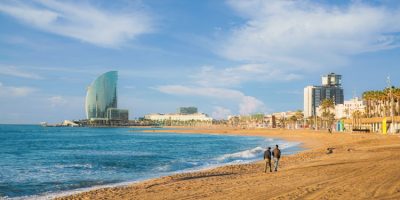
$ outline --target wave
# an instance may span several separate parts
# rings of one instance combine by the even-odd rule
[[[226,154],[221,156],[222,157],[217,158],[217,160],[222,161],[230,159],[230,160],[235,159],[248,159],[257,157],[257,156],[265,151],[265,148],[259,147],[257,147],[252,149],[243,151],[230,154]]]
[[[265,152],[267,148],[266,147],[264,148],[259,146],[252,149],[246,150],[239,152],[229,154],[225,154],[217,158],[218,161],[241,162],[240,161],[246,160],[250,160],[258,158],[262,159],[262,156],[264,152]],[[299,149],[290,150],[291,148],[299,146],[302,143],[296,142],[287,142],[277,141],[277,146],[278,144],[280,149],[281,149],[283,154],[291,154],[297,151]],[[267,139],[266,141],[270,142],[275,141],[272,139]],[[269,145],[273,150],[274,146],[270,145]],[[287,151],[283,151],[284,150],[289,150]]]
[[[86,164],[56,164],[55,167],[58,168],[62,168],[60,169],[67,168],[83,169],[92,169],[93,167],[93,165],[88,163]]]
[[[71,195],[91,190],[113,187],[121,187],[148,179],[180,173],[193,172],[223,166],[234,164],[241,164],[253,162],[262,159],[264,152],[268,146],[274,147],[277,143],[282,150],[282,154],[291,154],[300,150],[297,146],[301,143],[297,142],[287,142],[279,139],[265,138],[266,147],[259,146],[249,149],[237,152],[225,154],[217,157],[206,160],[177,160],[173,162],[153,168],[153,173],[139,179],[117,183],[112,183],[99,186],[99,185],[66,191],[42,194],[31,196],[26,196],[14,198],[5,198],[8,199],[52,199],[58,197]],[[85,163],[83,164],[67,164],[55,166],[61,168],[70,168],[91,169],[95,166]],[[148,152],[138,152],[138,154],[148,154]]]
[[[122,182],[120,183],[115,183],[103,185],[97,185],[89,187],[82,188],[64,191],[56,192],[50,192],[36,195],[32,195],[16,197],[11,197],[13,198],[7,197],[8,196],[2,197],[0,195],[0,199],[9,200],[46,200],[58,198],[66,196],[69,196],[77,194],[94,190],[108,188],[119,187],[123,187],[142,181],[147,180],[145,179],[138,179],[140,180]]]

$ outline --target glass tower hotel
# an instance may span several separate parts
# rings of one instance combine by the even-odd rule
[[[103,125],[115,125],[128,122],[128,118],[129,114],[127,109],[117,109],[117,89],[118,71],[110,71],[103,74],[96,79],[87,89],[86,102],[85,109],[86,107],[86,115],[88,120],[90,124]]]

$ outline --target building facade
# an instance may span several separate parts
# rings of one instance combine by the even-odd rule
[[[124,122],[128,122],[129,120],[129,111],[126,109],[109,108],[108,110],[107,108],[107,118],[111,120],[118,120]]]
[[[91,83],[87,90],[86,98],[85,102],[86,116],[88,120],[102,122],[99,124],[106,124],[112,121],[116,121],[127,122],[129,119],[129,114],[128,110],[124,109],[118,109],[117,106],[118,99],[117,96],[117,85],[118,75],[117,71],[110,71],[101,75]]]
[[[343,104],[337,104],[335,107],[335,117],[338,119],[345,118],[349,119],[350,117],[351,119],[354,112],[357,111],[361,114],[365,112],[365,106],[364,101],[357,97],[354,98],[346,101],[345,100]]]
[[[107,118],[107,109],[112,108],[117,108],[117,83],[118,75],[116,71],[111,71],[105,73],[100,76],[89,86],[87,90],[86,101],[86,113],[87,119],[103,118]]]
[[[307,118],[311,116],[315,116],[316,112],[315,114],[316,110],[314,109],[315,105],[314,97],[315,95],[315,86],[308,86],[304,88],[304,108],[303,113],[304,111],[304,117]]]
[[[341,80],[342,76],[333,73],[327,74],[329,75],[322,76],[322,86],[308,86],[304,88],[304,117],[306,118],[317,115],[317,108],[319,107],[323,100],[328,99],[332,99],[335,104],[343,104],[344,100],[344,94],[343,89],[341,85]]]
[[[178,113],[181,114],[193,114],[198,113],[198,111],[197,107],[182,107],[178,108]]]
[[[190,120],[199,121],[205,121],[212,122],[213,119],[205,114],[201,113],[189,114],[161,114],[157,113],[159,114],[149,114],[144,116],[145,119],[156,121],[166,121],[170,120],[175,121],[192,121]]]

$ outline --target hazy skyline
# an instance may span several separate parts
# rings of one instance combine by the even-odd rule
[[[66,119],[84,119],[84,100],[87,86],[98,76],[109,70],[119,70],[118,95],[119,107],[129,109],[131,118],[154,112],[174,113],[179,106],[196,106],[200,111],[217,118],[232,114],[267,113],[281,111],[303,109],[303,88],[308,85],[320,85],[320,76],[332,72],[343,75],[343,85],[346,99],[351,98],[355,92],[359,97],[364,90],[383,89],[386,85],[386,77],[390,74],[393,85],[399,87],[400,57],[400,2],[395,0],[369,1],[329,1],[325,0],[311,1],[276,1],[272,0],[230,1],[186,1],[182,0],[110,1],[56,1],[52,0],[16,1],[0,1],[0,108],[2,112],[0,123],[37,123],[41,121],[56,122]]]

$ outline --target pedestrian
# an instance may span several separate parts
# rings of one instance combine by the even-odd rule
[[[277,171],[279,163],[279,162],[281,155],[281,150],[280,150],[278,145],[275,146],[277,147],[273,150],[272,154],[274,161],[274,171]]]
[[[267,147],[269,148],[264,152],[264,159],[266,163],[265,168],[265,174],[267,171],[268,165],[271,173],[272,172],[271,161],[271,147]]]

